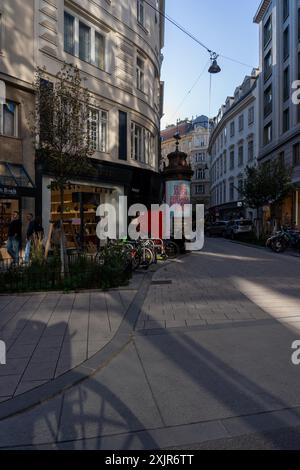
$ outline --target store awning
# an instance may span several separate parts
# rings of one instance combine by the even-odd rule
[[[7,197],[12,196],[16,197],[20,196],[29,197],[34,197],[35,193],[35,186],[32,180],[25,169],[23,165],[4,162],[0,162],[0,196],[5,196]]]

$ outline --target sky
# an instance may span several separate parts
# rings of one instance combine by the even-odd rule
[[[251,73],[252,68],[259,66],[259,36],[258,25],[253,23],[253,19],[261,0],[166,0],[166,13],[184,27],[212,50],[239,61],[250,65],[250,67],[239,65],[220,57],[218,61],[222,69],[222,73],[212,76],[211,108],[209,104],[209,74],[205,71],[195,87],[182,104],[184,99],[188,92],[193,86],[204,69],[208,69],[209,56],[208,52],[166,20],[165,46],[163,50],[164,59],[162,71],[162,79],[165,83],[164,116],[162,122],[162,129],[171,124],[176,123],[177,119],[191,118],[203,114],[208,116],[210,110],[210,117],[214,117],[228,96],[233,95],[235,88],[243,82],[245,76]]]

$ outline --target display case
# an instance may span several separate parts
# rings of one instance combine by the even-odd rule
[[[67,248],[71,250],[82,249],[91,252],[96,252],[98,245],[96,230],[99,219],[96,215],[97,209],[101,201],[101,195],[104,191],[102,188],[79,185],[70,185],[64,189],[64,210],[63,214],[64,228],[67,244]],[[55,224],[61,219],[61,213],[62,209],[61,205],[60,194],[59,190],[51,190],[51,222]]]

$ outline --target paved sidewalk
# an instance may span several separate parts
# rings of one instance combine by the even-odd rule
[[[186,258],[177,261],[176,268],[172,265],[157,272],[149,289],[136,329],[142,331],[177,328],[192,329],[199,327],[218,325],[229,325],[240,322],[248,322],[260,320],[278,320],[284,322],[293,322],[300,321],[300,293],[299,284],[300,264],[299,260],[258,250],[231,244],[231,242],[220,242],[224,253],[220,253],[206,250],[200,253],[195,253]]]
[[[0,367],[0,403],[46,383],[74,368],[85,361],[103,348],[112,338],[118,329],[138,289],[142,276],[135,276],[128,289],[115,290],[107,292],[79,293],[65,294],[52,293],[31,295],[0,296],[0,339],[5,341],[7,349],[7,365]]]

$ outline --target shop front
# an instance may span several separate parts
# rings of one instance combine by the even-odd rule
[[[42,216],[46,239],[51,240],[53,230],[59,221],[63,218],[68,250],[82,250],[92,253],[96,252],[100,242],[96,234],[96,230],[99,219],[96,214],[98,206],[105,203],[109,203],[115,208],[118,216],[118,205],[120,196],[128,196],[128,207],[133,204],[140,203],[149,207],[153,203],[160,203],[161,185],[160,176],[154,172],[112,163],[92,161],[93,170],[88,173],[82,172],[76,179],[72,179],[64,190],[63,217],[60,192],[53,187],[53,178],[47,168],[37,167],[37,176],[39,196],[37,200],[37,214]]]
[[[26,229],[25,216],[27,211],[34,213],[34,204],[36,193],[35,186],[33,182],[23,166],[0,161],[0,260],[9,258],[6,248],[9,226],[14,212],[18,212],[23,223],[23,234],[22,241],[24,245]]]
[[[64,229],[68,250],[82,250],[93,253],[96,252],[99,245],[99,241],[96,234],[97,225],[100,219],[96,216],[98,205],[105,203],[110,203],[115,205],[116,193],[123,194],[122,188],[118,188],[98,185],[94,186],[76,183],[77,184],[69,184],[64,191],[64,205],[62,214],[61,196],[59,191],[55,189],[51,189],[51,198],[50,225],[55,227],[62,217],[64,222]]]

